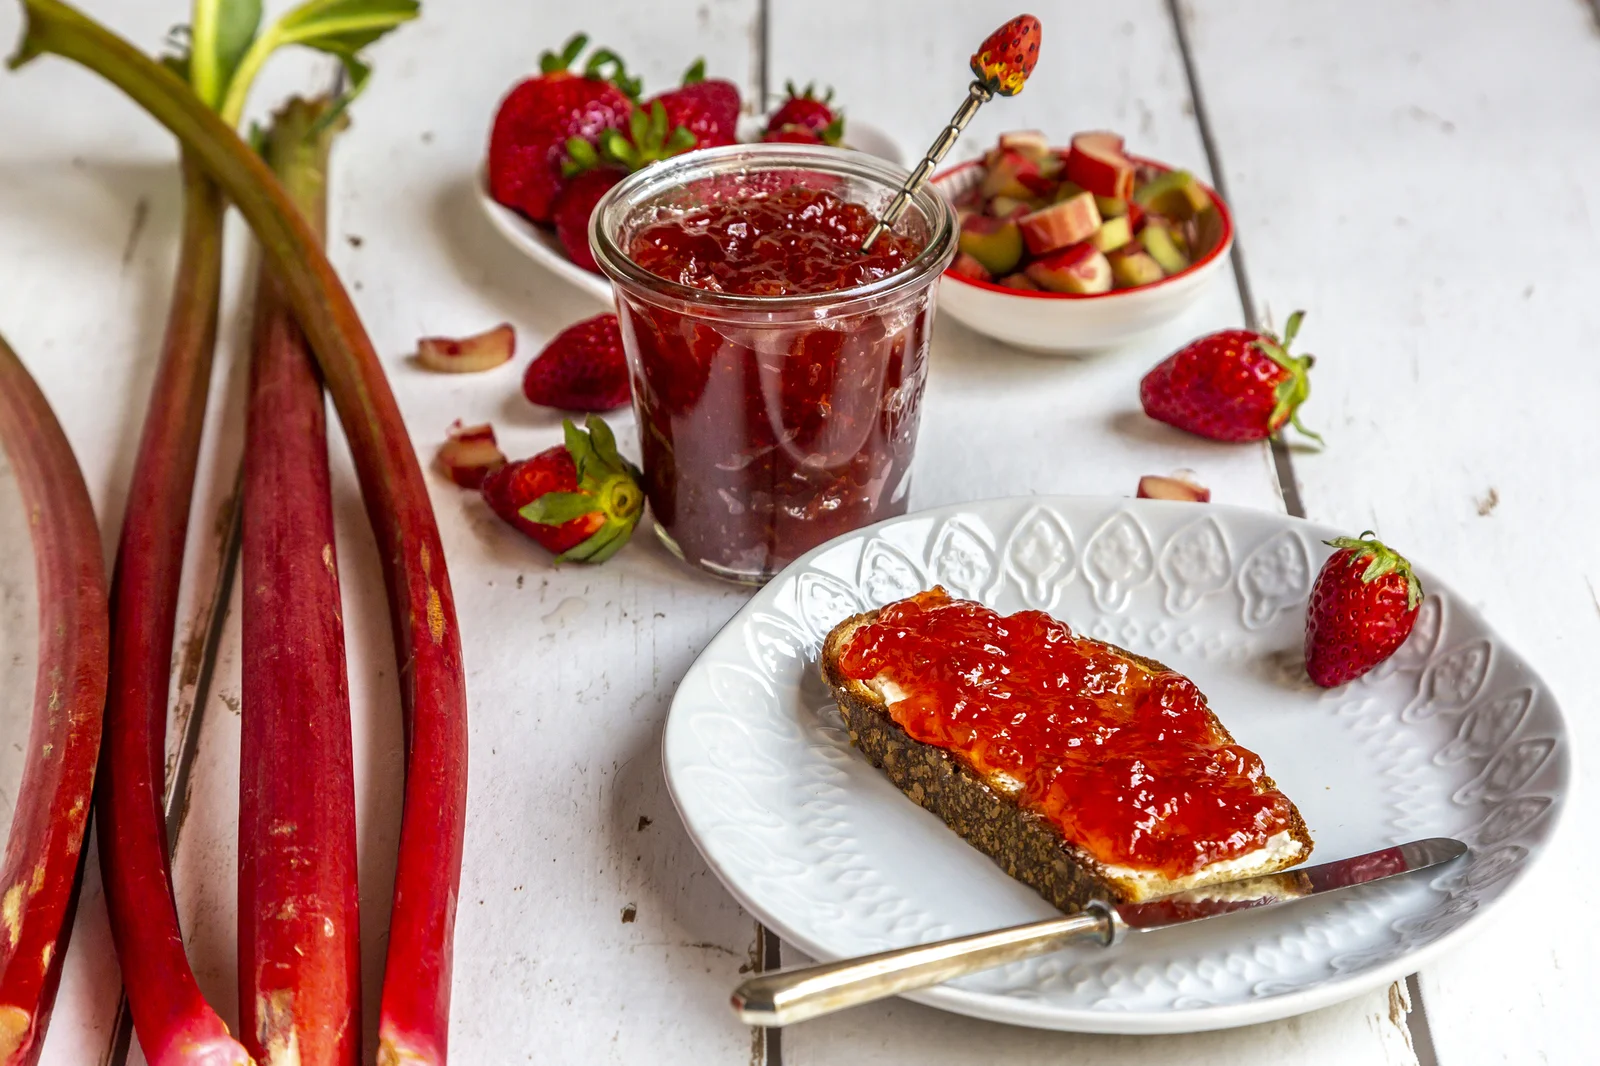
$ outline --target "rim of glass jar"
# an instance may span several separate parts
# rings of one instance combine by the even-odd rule
[[[886,160],[858,151],[827,146],[759,143],[731,145],[693,151],[658,162],[626,177],[602,196],[590,218],[589,240],[597,263],[609,280],[695,304],[713,305],[720,309],[760,312],[813,312],[821,307],[846,314],[857,305],[936,281],[953,253],[956,235],[955,211],[941,192],[926,183],[912,201],[933,224],[925,247],[900,271],[865,285],[813,294],[776,296],[731,294],[709,291],[666,279],[637,265],[617,244],[615,237],[628,213],[667,188],[742,169],[766,170],[794,167],[877,182],[891,195],[903,185],[910,172]]]

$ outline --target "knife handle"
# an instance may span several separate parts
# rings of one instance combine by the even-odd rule
[[[743,1023],[755,1026],[782,1026],[935,984],[967,974],[1057,951],[1078,940],[1109,946],[1122,938],[1127,928],[1110,906],[1094,901],[1082,913],[845,960],[777,971],[747,980],[734,991],[730,1002]]]

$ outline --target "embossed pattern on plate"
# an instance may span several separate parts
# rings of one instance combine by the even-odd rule
[[[1571,744],[1556,700],[1534,671],[1447,585],[1423,571],[1427,594],[1413,638],[1383,667],[1350,686],[1323,692],[1305,678],[1301,649],[1305,601],[1334,531],[1285,516],[1218,506],[1142,500],[1056,497],[988,501],[914,514],[842,537],[802,558],[762,589],[710,644],[680,685],[667,725],[663,754],[671,792],[692,837],[729,890],[765,923],[818,959],[832,959],[1047,917],[1051,908],[903,796],[853,748],[815,665],[822,638],[837,621],[935,582],[1004,610],[1045,609],[1085,633],[1161,660],[1194,678],[1238,740],[1261,753],[1272,775],[1302,809],[1323,862],[1422,836],[1455,835],[1473,847],[1470,858],[1428,883],[1376,886],[1289,908],[1246,914],[1131,940],[1114,951],[1074,951],[1024,962],[913,994],[930,1005],[1006,1022],[1069,1030],[1138,1033],[1197,1031],[1286,1017],[1358,994],[1418,968],[1520,881],[1549,843],[1573,778]]]

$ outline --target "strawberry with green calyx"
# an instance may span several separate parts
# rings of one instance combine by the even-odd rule
[[[695,135],[684,125],[672,125],[667,108],[658,100],[631,115],[626,135],[619,129],[606,130],[600,137],[597,159],[633,171],[697,147]],[[592,158],[579,149],[583,160]],[[576,145],[568,144],[569,156]],[[573,157],[577,163],[580,157]]]
[[[562,171],[565,182],[552,207],[552,219],[556,233],[571,261],[595,274],[600,272],[588,242],[588,224],[594,208],[606,192],[630,172],[696,147],[695,136],[681,125],[667,132],[669,118],[663,105],[657,101],[647,108],[634,111],[630,117],[627,135],[615,128],[601,132],[597,145],[576,136],[568,141]]]
[[[531,458],[507,464],[489,474],[482,483],[483,498],[499,517],[556,555],[555,561],[605,562],[627,542],[644,511],[644,498],[639,470],[619,455],[612,432],[604,421],[592,415],[586,421],[587,432],[564,420],[565,444],[551,448]]]
[[[786,84],[787,98],[769,118],[762,140],[770,142],[839,144],[843,135],[844,117],[830,106],[834,93],[830,87],[823,96],[817,97],[813,84],[808,84],[804,90],[797,90],[793,82]],[[805,139],[801,129],[814,135],[812,140]]]
[[[987,37],[970,59],[970,67],[975,78],[991,92],[1004,96],[1013,96],[1020,92],[1033,70],[1038,58],[1042,29],[1039,20],[1031,15],[1021,15],[1009,21]]]
[[[620,57],[607,49],[594,51],[579,74],[570,69],[588,43],[584,34],[575,35],[559,54],[547,52],[540,57],[540,74],[519,83],[504,99],[497,113],[489,147],[488,168],[490,191],[496,201],[520,211],[536,222],[550,222],[553,204],[564,182],[563,165],[572,139],[593,144],[603,131],[626,123],[641,88],[638,79],[629,76]]]
[[[741,101],[738,86],[725,79],[707,79],[703,57],[697,60],[685,73],[680,87],[660,94],[641,105],[648,111],[658,103],[666,110],[668,128],[675,130],[681,127],[688,130],[695,140],[692,147],[705,148],[735,144]]]
[[[1315,684],[1328,689],[1359,678],[1391,656],[1410,635],[1424,592],[1409,562],[1366,531],[1358,538],[1336,538],[1325,543],[1337,549],[1323,565],[1312,591],[1308,607],[1305,646],[1306,670]]]
[[[627,171],[619,166],[596,165],[593,169],[578,169],[569,173],[564,185],[554,201],[551,219],[558,239],[572,262],[596,275],[600,272],[588,239],[590,217],[598,203],[608,190],[626,176]],[[591,154],[594,150],[587,142],[575,141]]]
[[[1309,396],[1308,372],[1313,364],[1313,356],[1290,356],[1287,350],[1298,331],[1304,312],[1296,311],[1290,318],[1281,341],[1270,333],[1239,329],[1222,331],[1196,339],[1153,368],[1140,382],[1141,405],[1148,416],[1209,439],[1234,442],[1261,440],[1276,434],[1287,423],[1321,444],[1322,438],[1299,422],[1298,410]]]

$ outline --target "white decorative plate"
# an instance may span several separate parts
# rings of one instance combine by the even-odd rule
[[[1282,1018],[1339,1001],[1412,972],[1455,940],[1519,881],[1548,845],[1572,782],[1572,748],[1560,711],[1547,686],[1477,613],[1437,577],[1419,570],[1427,594],[1413,636],[1389,662],[1351,686],[1323,692],[1305,678],[1301,653],[1305,602],[1333,530],[1281,515],[1210,505],[1114,498],[1035,497],[961,505],[911,515],[841,537],[800,559],[757,593],[708,646],[677,690],[664,737],[665,769],[677,809],[712,868],[739,901],[779,934],[818,959],[833,959],[1048,917],[1053,909],[905,797],[851,747],[814,662],[823,637],[838,620],[937,583],[1003,610],[1043,608],[1088,634],[1159,659],[1193,677],[1238,741],[1262,754],[1269,772],[1305,815],[1322,862],[1433,834],[1457,836],[1472,846],[1471,857],[1432,881],[1350,890],[1321,901],[1215,919],[1190,928],[1135,937],[1116,949],[1074,950],[958,980],[909,997],[948,1010],[1012,1023],[1081,1031],[1140,1033],[1198,1031]]]
[[[501,205],[489,194],[485,168],[480,166],[474,185],[480,207],[496,229],[526,256],[608,305],[613,299],[610,284],[604,277],[579,267],[571,261],[552,230],[535,224],[517,212]],[[903,162],[903,154],[897,143],[884,131],[870,124],[852,118],[847,121],[847,142],[852,147],[898,164]],[[757,141],[765,120],[761,116],[744,116],[740,123],[740,140]]]

